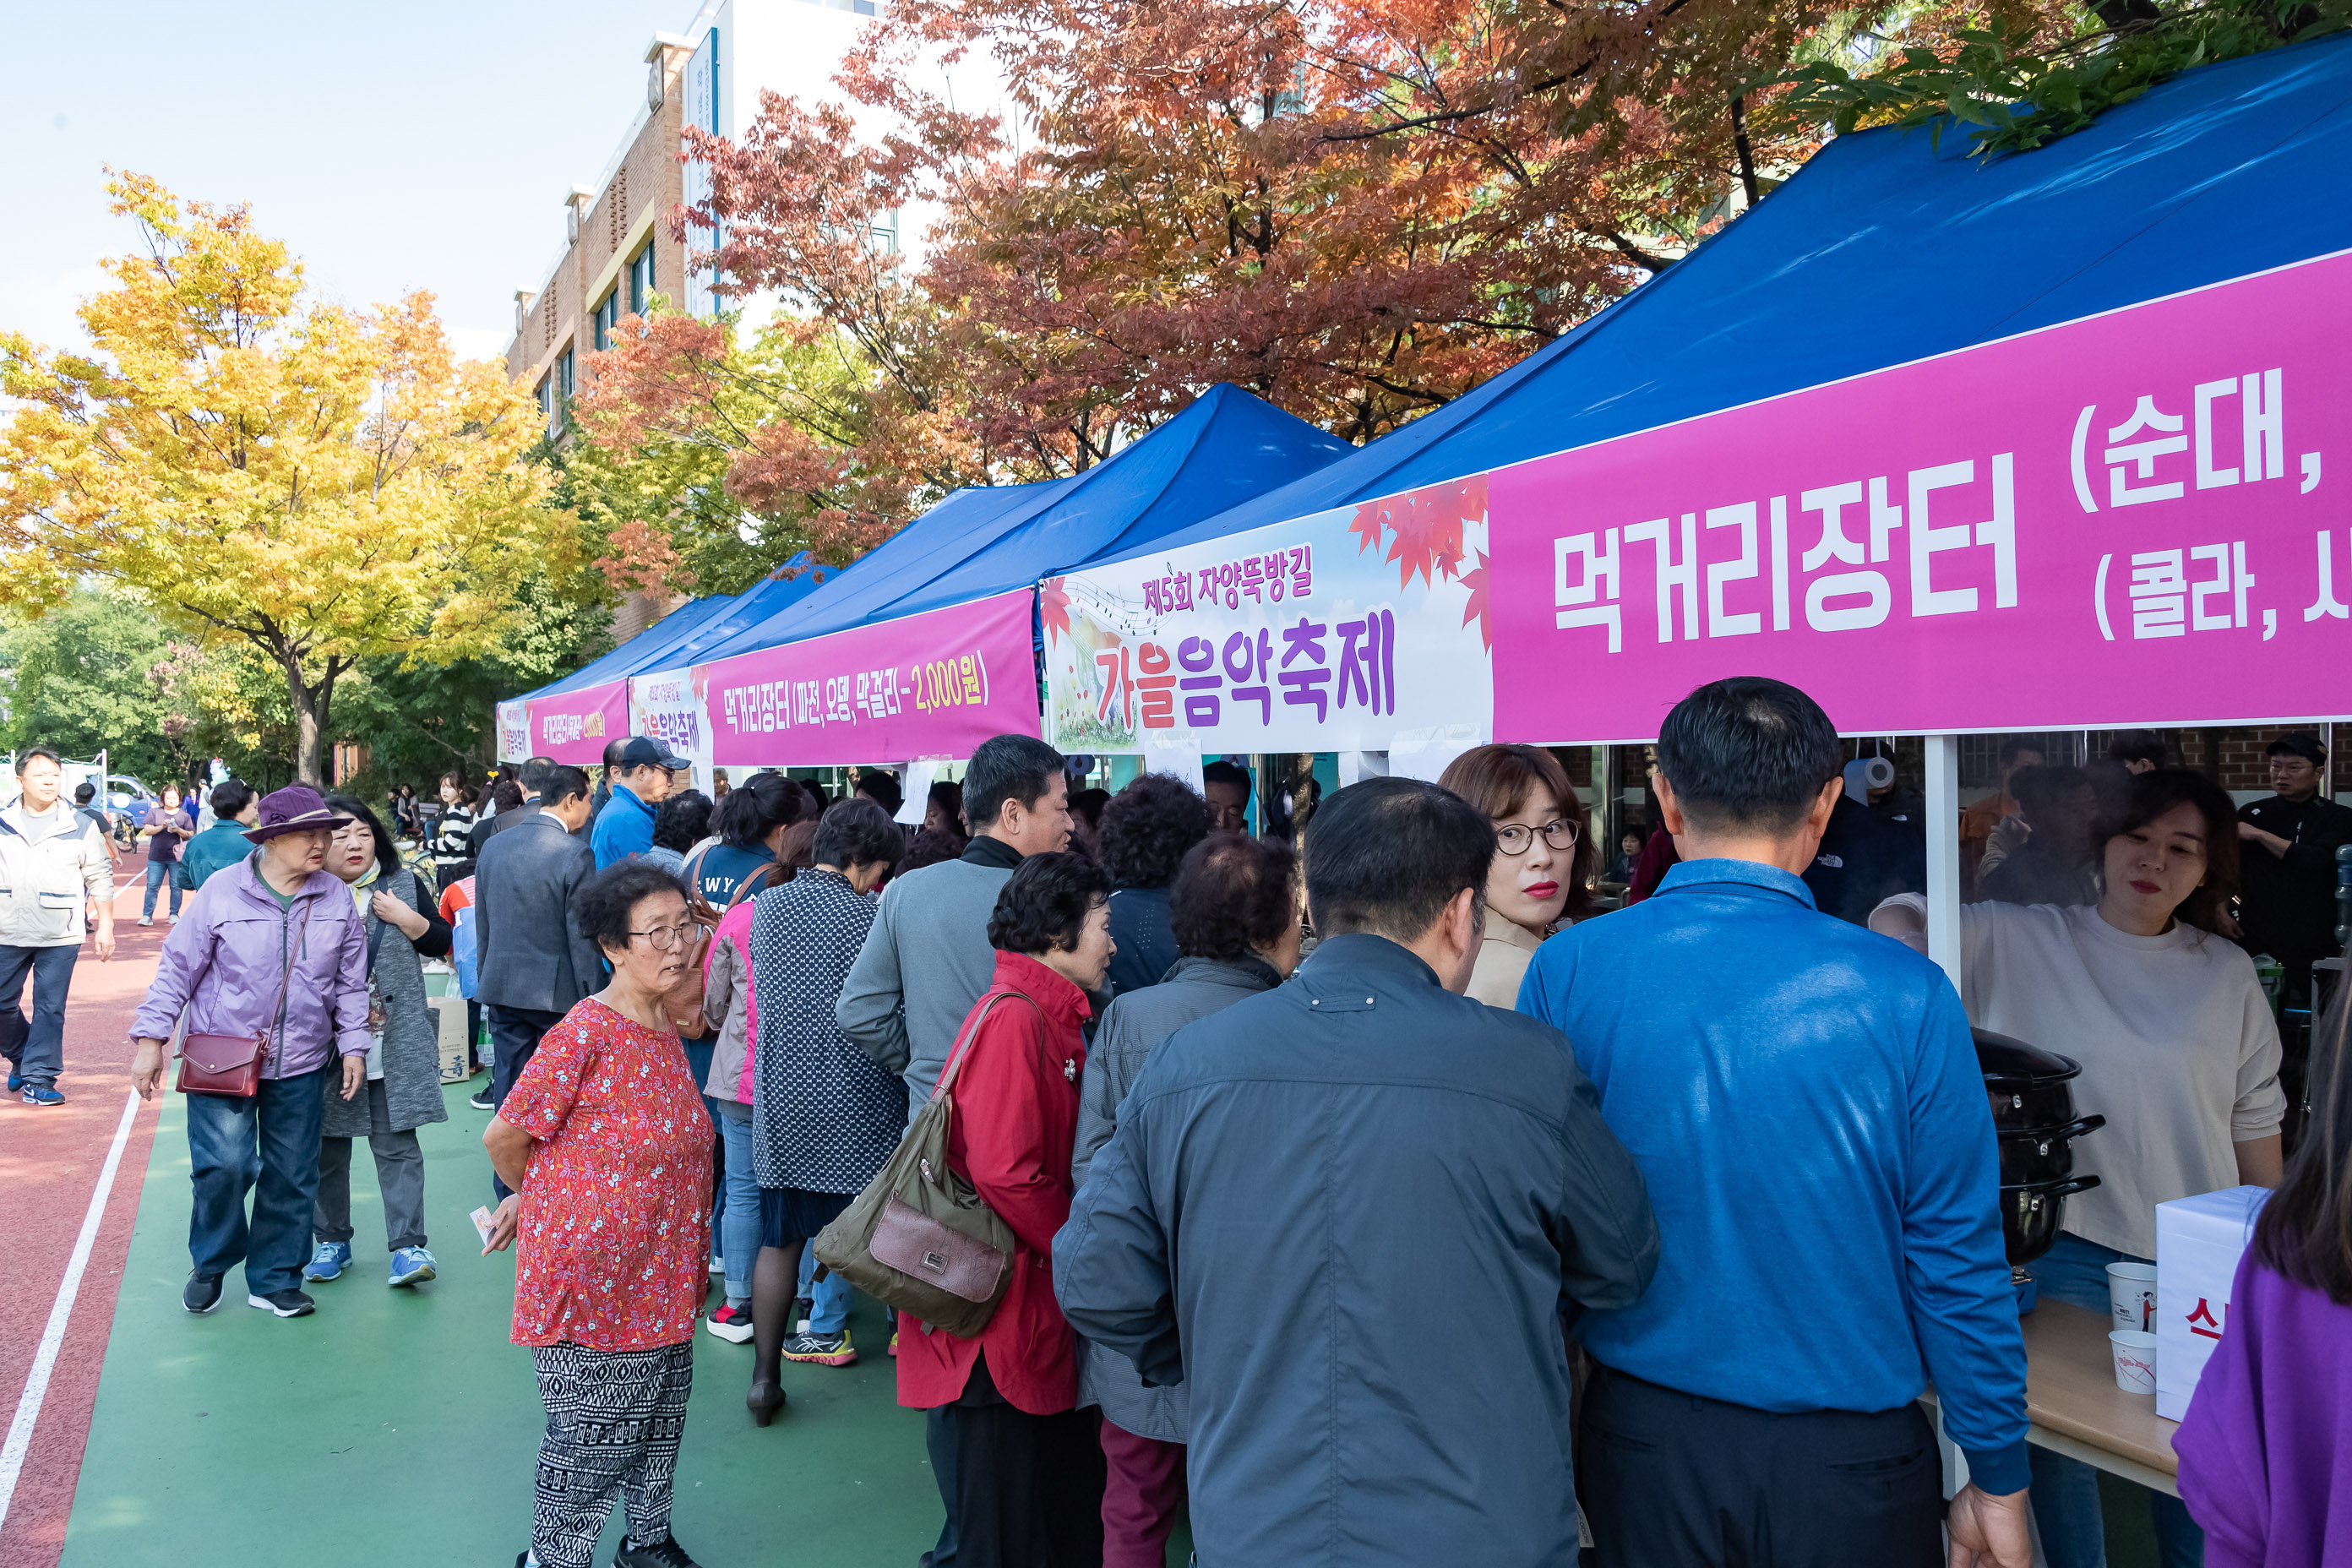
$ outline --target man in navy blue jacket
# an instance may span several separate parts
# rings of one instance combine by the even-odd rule
[[[1780,682],[1747,677],[1702,686],[1668,715],[1657,746],[1656,796],[1681,858],[1648,901],[1558,935],[1537,951],[1517,1008],[1562,1029],[1644,1175],[1664,1240],[1655,1279],[1639,1301],[1585,1316],[1578,1335],[1601,1365],[1583,1409],[1583,1500],[1602,1562],[1626,1568],[1771,1563],[1929,1568],[1942,1563],[1940,1464],[1917,1397],[1930,1377],[1972,1477],[1948,1510],[1957,1563],[2027,1568],[2024,1352],[2000,1229],[1996,1142],[1965,1014],[1943,972],[1900,945],[1818,911],[1802,880],[1840,792],[1840,743],[1828,718],[1808,696]]]
[[[1193,1535],[1203,1563],[1339,1568],[1469,1563],[1574,1568],[1579,1549],[1563,1315],[1632,1304],[1650,1276],[1659,1240],[1639,1177],[1557,1031],[1463,996],[1479,942],[1494,829],[1486,817],[1436,785],[1383,777],[1339,792],[1311,818],[1305,851],[1308,900],[1322,942],[1293,980],[1178,1030],[1157,1050],[1121,1105],[1116,1134],[1095,1161],[1054,1248],[1056,1297],[1078,1333],[1134,1361],[1148,1383],[1191,1388],[1188,1463]]]

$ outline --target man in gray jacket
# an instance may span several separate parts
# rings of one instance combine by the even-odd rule
[[[996,962],[985,932],[1000,890],[1024,857],[1066,848],[1072,829],[1062,755],[1039,739],[1010,734],[991,738],[976,750],[963,784],[963,800],[974,834],[960,859],[912,870],[886,887],[875,921],[836,1004],[836,1020],[845,1034],[880,1066],[902,1076],[908,1087],[909,1122],[929,1097],[967,1015],[991,982]]]
[[[495,1047],[491,1097],[495,1109],[544,1036],[577,1001],[601,988],[604,970],[597,948],[581,935],[571,908],[578,889],[595,874],[593,852],[577,832],[588,820],[589,783],[582,769],[565,766],[554,769],[542,793],[541,808],[512,832],[492,836],[485,845],[475,872],[475,903],[479,958],[476,998],[484,1008]],[[494,1179],[494,1186],[502,1200],[506,1190]]]
[[[1073,1162],[1073,1188],[1083,1188],[1096,1155],[1113,1136],[1122,1101],[1155,1050],[1181,1027],[1278,985],[1297,967],[1300,956],[1296,857],[1285,843],[1235,833],[1219,833],[1188,851],[1166,896],[1170,931],[1180,956],[1156,984],[1119,995],[1107,1010],[1085,1066]],[[1107,1479],[1102,1507],[1106,1563],[1160,1562],[1183,1494],[1184,1459],[1190,1420],[1186,1384],[1148,1386],[1127,1356],[1079,1340],[1079,1405],[1099,1406]]]
[[[1055,1295],[1078,1334],[1134,1362],[1146,1383],[1188,1386],[1192,1532],[1202,1562],[1361,1568],[1465,1561],[1574,1568],[1579,1541],[1563,1317],[1633,1302],[1654,1269],[1659,1240],[1642,1179],[1557,1030],[1464,996],[1481,937],[1494,828],[1482,815],[1438,786],[1394,776],[1359,784],[1326,800],[1307,832],[1308,907],[1324,941],[1291,981],[1180,1029],[1157,1050],[1131,1090],[1053,1249]],[[1423,1299],[1433,1281],[1462,1282],[1434,1331]]]

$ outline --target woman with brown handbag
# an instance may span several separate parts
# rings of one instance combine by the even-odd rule
[[[365,928],[343,883],[322,869],[332,832],[345,823],[309,785],[297,784],[266,796],[247,837],[260,847],[246,860],[212,876],[165,941],[156,974],[132,1025],[134,1084],[142,1098],[152,1098],[163,1076],[165,1043],[185,1010],[189,1029],[179,1085],[185,1095],[194,1201],[189,1230],[194,1268],[182,1297],[188,1312],[207,1314],[218,1305],[227,1268],[244,1262],[250,1305],[283,1318],[310,1314],[315,1304],[298,1286],[310,1245],[328,1078],[340,1073],[338,1093],[348,1101],[362,1089],[370,1037]]]
[[[993,981],[974,1006],[958,1058],[947,1162],[1012,1230],[1015,1242],[1008,1283],[984,1329],[968,1340],[902,1316],[898,1342],[898,1403],[928,1411],[927,1439],[938,1473],[954,1479],[944,1500],[964,1568],[1101,1563],[1103,1462],[1094,1415],[1079,1410],[1075,1340],[1053,1295],[1052,1238],[1068,1217],[1073,1189],[1070,1177],[1086,1049],[1079,1027],[1091,1012],[1086,993],[1102,987],[1113,952],[1106,878],[1086,856],[1066,851],[1025,857],[1000,892],[987,931],[998,956]]]

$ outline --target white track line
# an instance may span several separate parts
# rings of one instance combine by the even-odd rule
[[[140,1103],[136,1091],[129,1092],[109,1153],[99,1175],[80,1232],[63,1277],[13,1420],[0,1448],[0,1527],[5,1523],[68,1322],[72,1308]]]

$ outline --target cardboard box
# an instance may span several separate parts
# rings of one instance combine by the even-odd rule
[[[2205,1365],[2226,1326],[2231,1290],[2240,1260],[2252,1237],[2254,1218],[2270,1190],[2252,1185],[2223,1189],[2158,1205],[2157,1415],[2173,1421],[2182,1419]]]
[[[441,1080],[445,1085],[463,1081],[470,1076],[466,1029],[467,1009],[464,999],[454,997],[427,1001],[428,1011],[434,1016],[437,1035]]]

